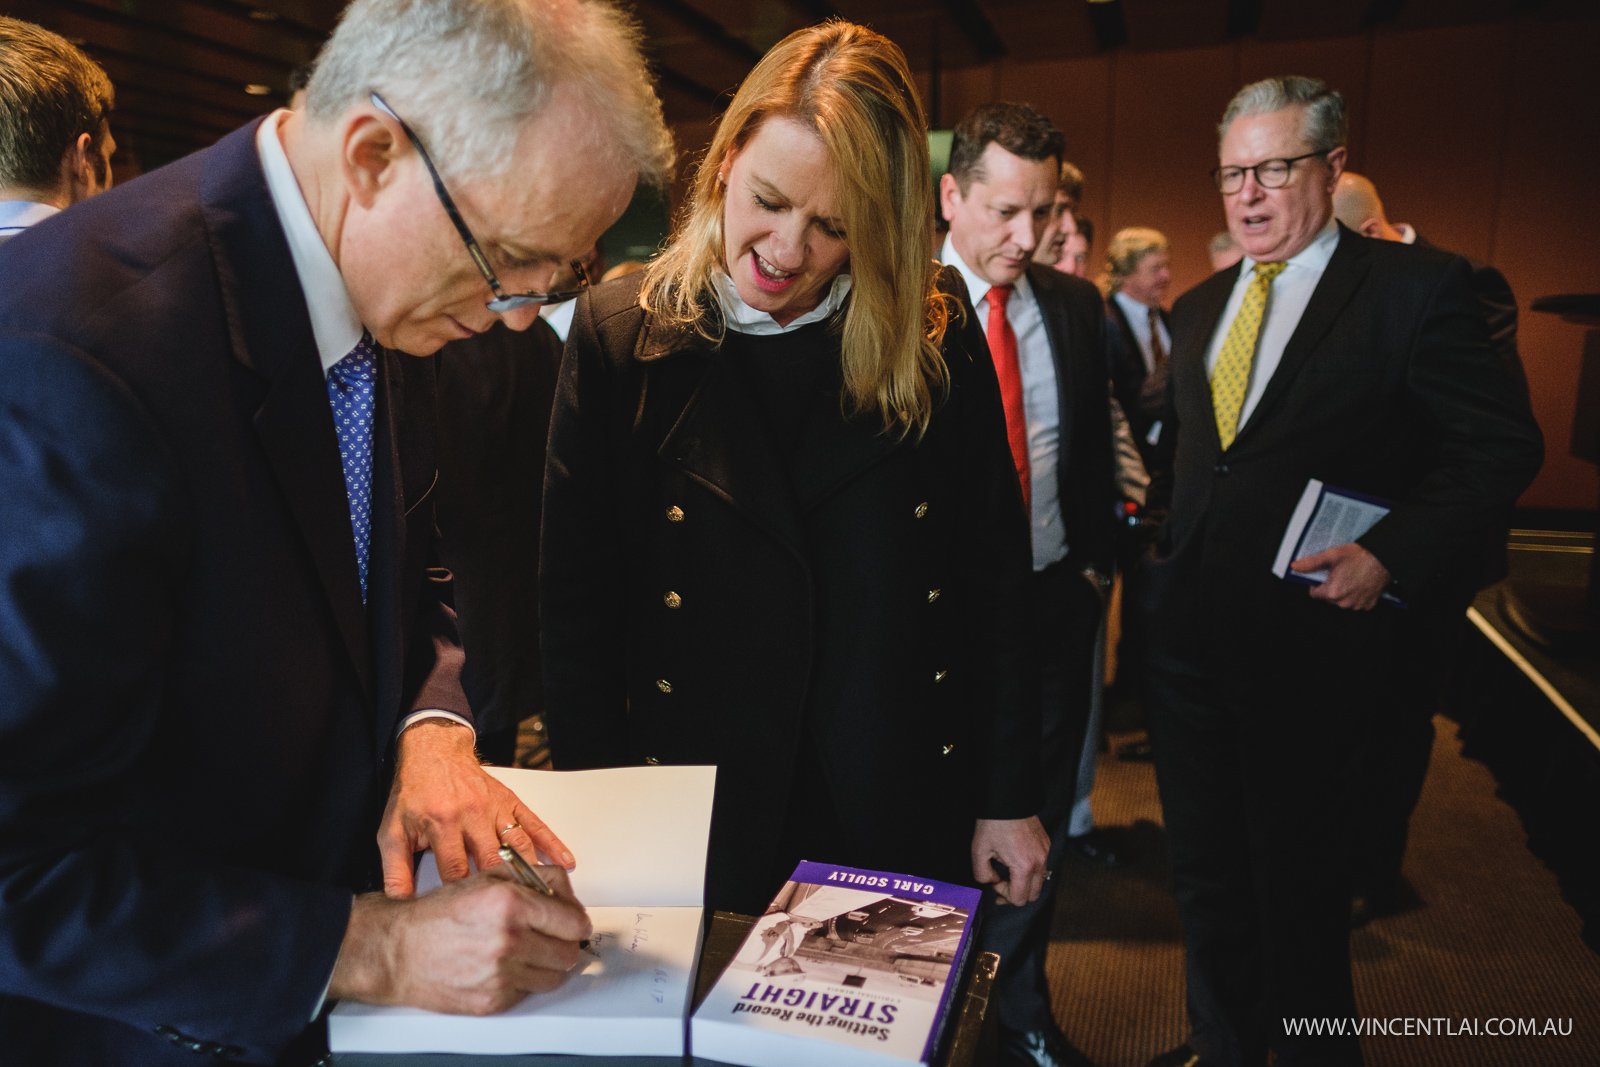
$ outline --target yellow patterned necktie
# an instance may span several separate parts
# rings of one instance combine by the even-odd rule
[[[1220,351],[1210,379],[1214,410],[1222,448],[1227,449],[1236,437],[1241,412],[1250,384],[1251,370],[1272,282],[1286,267],[1286,262],[1255,263],[1254,274]]]

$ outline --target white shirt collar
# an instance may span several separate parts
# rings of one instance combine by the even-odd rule
[[[1417,234],[1414,228],[1410,224],[1401,223],[1395,224],[1394,228],[1401,234],[1400,243],[1409,245],[1415,243],[1417,239]]]
[[[826,297],[817,307],[801,315],[786,325],[781,325],[769,314],[750,307],[739,295],[735,284],[727,273],[719,270],[713,273],[713,290],[720,304],[727,327],[739,333],[751,335],[772,335],[784,333],[827,318],[842,304],[852,285],[850,273],[841,273],[834,278]]]
[[[1120,290],[1113,294],[1114,298],[1121,307],[1126,315],[1148,321],[1149,313],[1151,309]]]
[[[539,314],[552,329],[563,343],[565,342],[573,320],[577,299],[571,299],[555,305],[546,305],[539,310]]]
[[[325,373],[355,347],[363,333],[363,326],[353,306],[340,273],[314,223],[296,177],[288,161],[277,132],[280,121],[291,112],[281,108],[267,116],[258,129],[257,146],[271,200],[285,235],[300,285],[305,298],[315,341]]]
[[[1286,268],[1307,268],[1318,274],[1324,271],[1339,241],[1339,227],[1336,219],[1331,216],[1323,229],[1306,247],[1286,261]],[[1240,280],[1251,274],[1257,262],[1247,255],[1242,258]]]
[[[941,253],[941,261],[946,265],[955,267],[961,275],[967,286],[971,304],[975,307],[986,299],[987,294],[992,285],[974,272],[955,249],[951,237],[947,234]],[[1025,302],[1032,300],[1031,291],[1026,271],[1013,284],[1013,299],[1020,298]]]
[[[23,200],[0,201],[0,229],[22,230],[57,213],[61,210],[51,205]]]

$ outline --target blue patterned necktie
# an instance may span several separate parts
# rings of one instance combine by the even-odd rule
[[[367,599],[373,454],[374,395],[377,369],[372,336],[365,331],[355,348],[328,370],[327,383],[344,473],[363,604]]]

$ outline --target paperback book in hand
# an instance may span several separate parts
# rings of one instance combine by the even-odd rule
[[[801,864],[756,924],[691,1021],[691,1049],[695,1059],[752,1067],[807,1067],[820,1063],[869,1066],[896,1063],[931,1063],[953,1007],[981,896],[978,890],[909,876],[808,862]]]

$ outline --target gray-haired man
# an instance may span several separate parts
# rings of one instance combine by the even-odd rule
[[[661,180],[672,149],[632,26],[611,5],[585,0],[356,0],[320,57],[304,112],[279,111],[188,157],[19,235],[0,259],[0,694],[0,1022],[8,1058],[33,1064],[190,1064],[198,1053],[265,1063],[308,1062],[319,1054],[313,1020],[326,996],[479,1014],[560,985],[590,925],[555,867],[559,900],[532,895],[494,870],[499,842],[571,866],[565,846],[477,764],[452,618],[432,577],[434,368],[431,353],[497,322],[529,327],[560,265],[582,256],[628,203],[637,180]],[[432,847],[448,885],[412,900],[412,854]]]
[[[64,38],[31,23],[0,16],[0,243],[64,208],[112,187],[110,159],[116,148],[107,119],[113,103],[114,89],[102,69]]]
[[[1350,893],[1348,850],[1357,759],[1395,668],[1397,609],[1377,604],[1386,593],[1418,610],[1454,601],[1475,581],[1483,537],[1536,474],[1543,452],[1539,429],[1491,345],[1464,260],[1438,251],[1367,239],[1334,221],[1332,195],[1346,158],[1344,99],[1313,78],[1272,78],[1241,89],[1223,116],[1216,180],[1230,229],[1246,258],[1183,295],[1172,309],[1171,412],[1161,438],[1174,462],[1161,464],[1151,506],[1171,504],[1144,594],[1149,723],[1185,943],[1190,1042],[1153,1062],[1163,1067],[1262,1064],[1360,1064],[1356,1037],[1308,1033],[1302,1023],[1356,1015],[1348,952]],[[1293,564],[1295,572],[1328,571],[1324,583],[1310,587],[1273,576],[1272,564],[1294,508],[1310,479],[1392,502],[1392,511],[1364,536]]]

